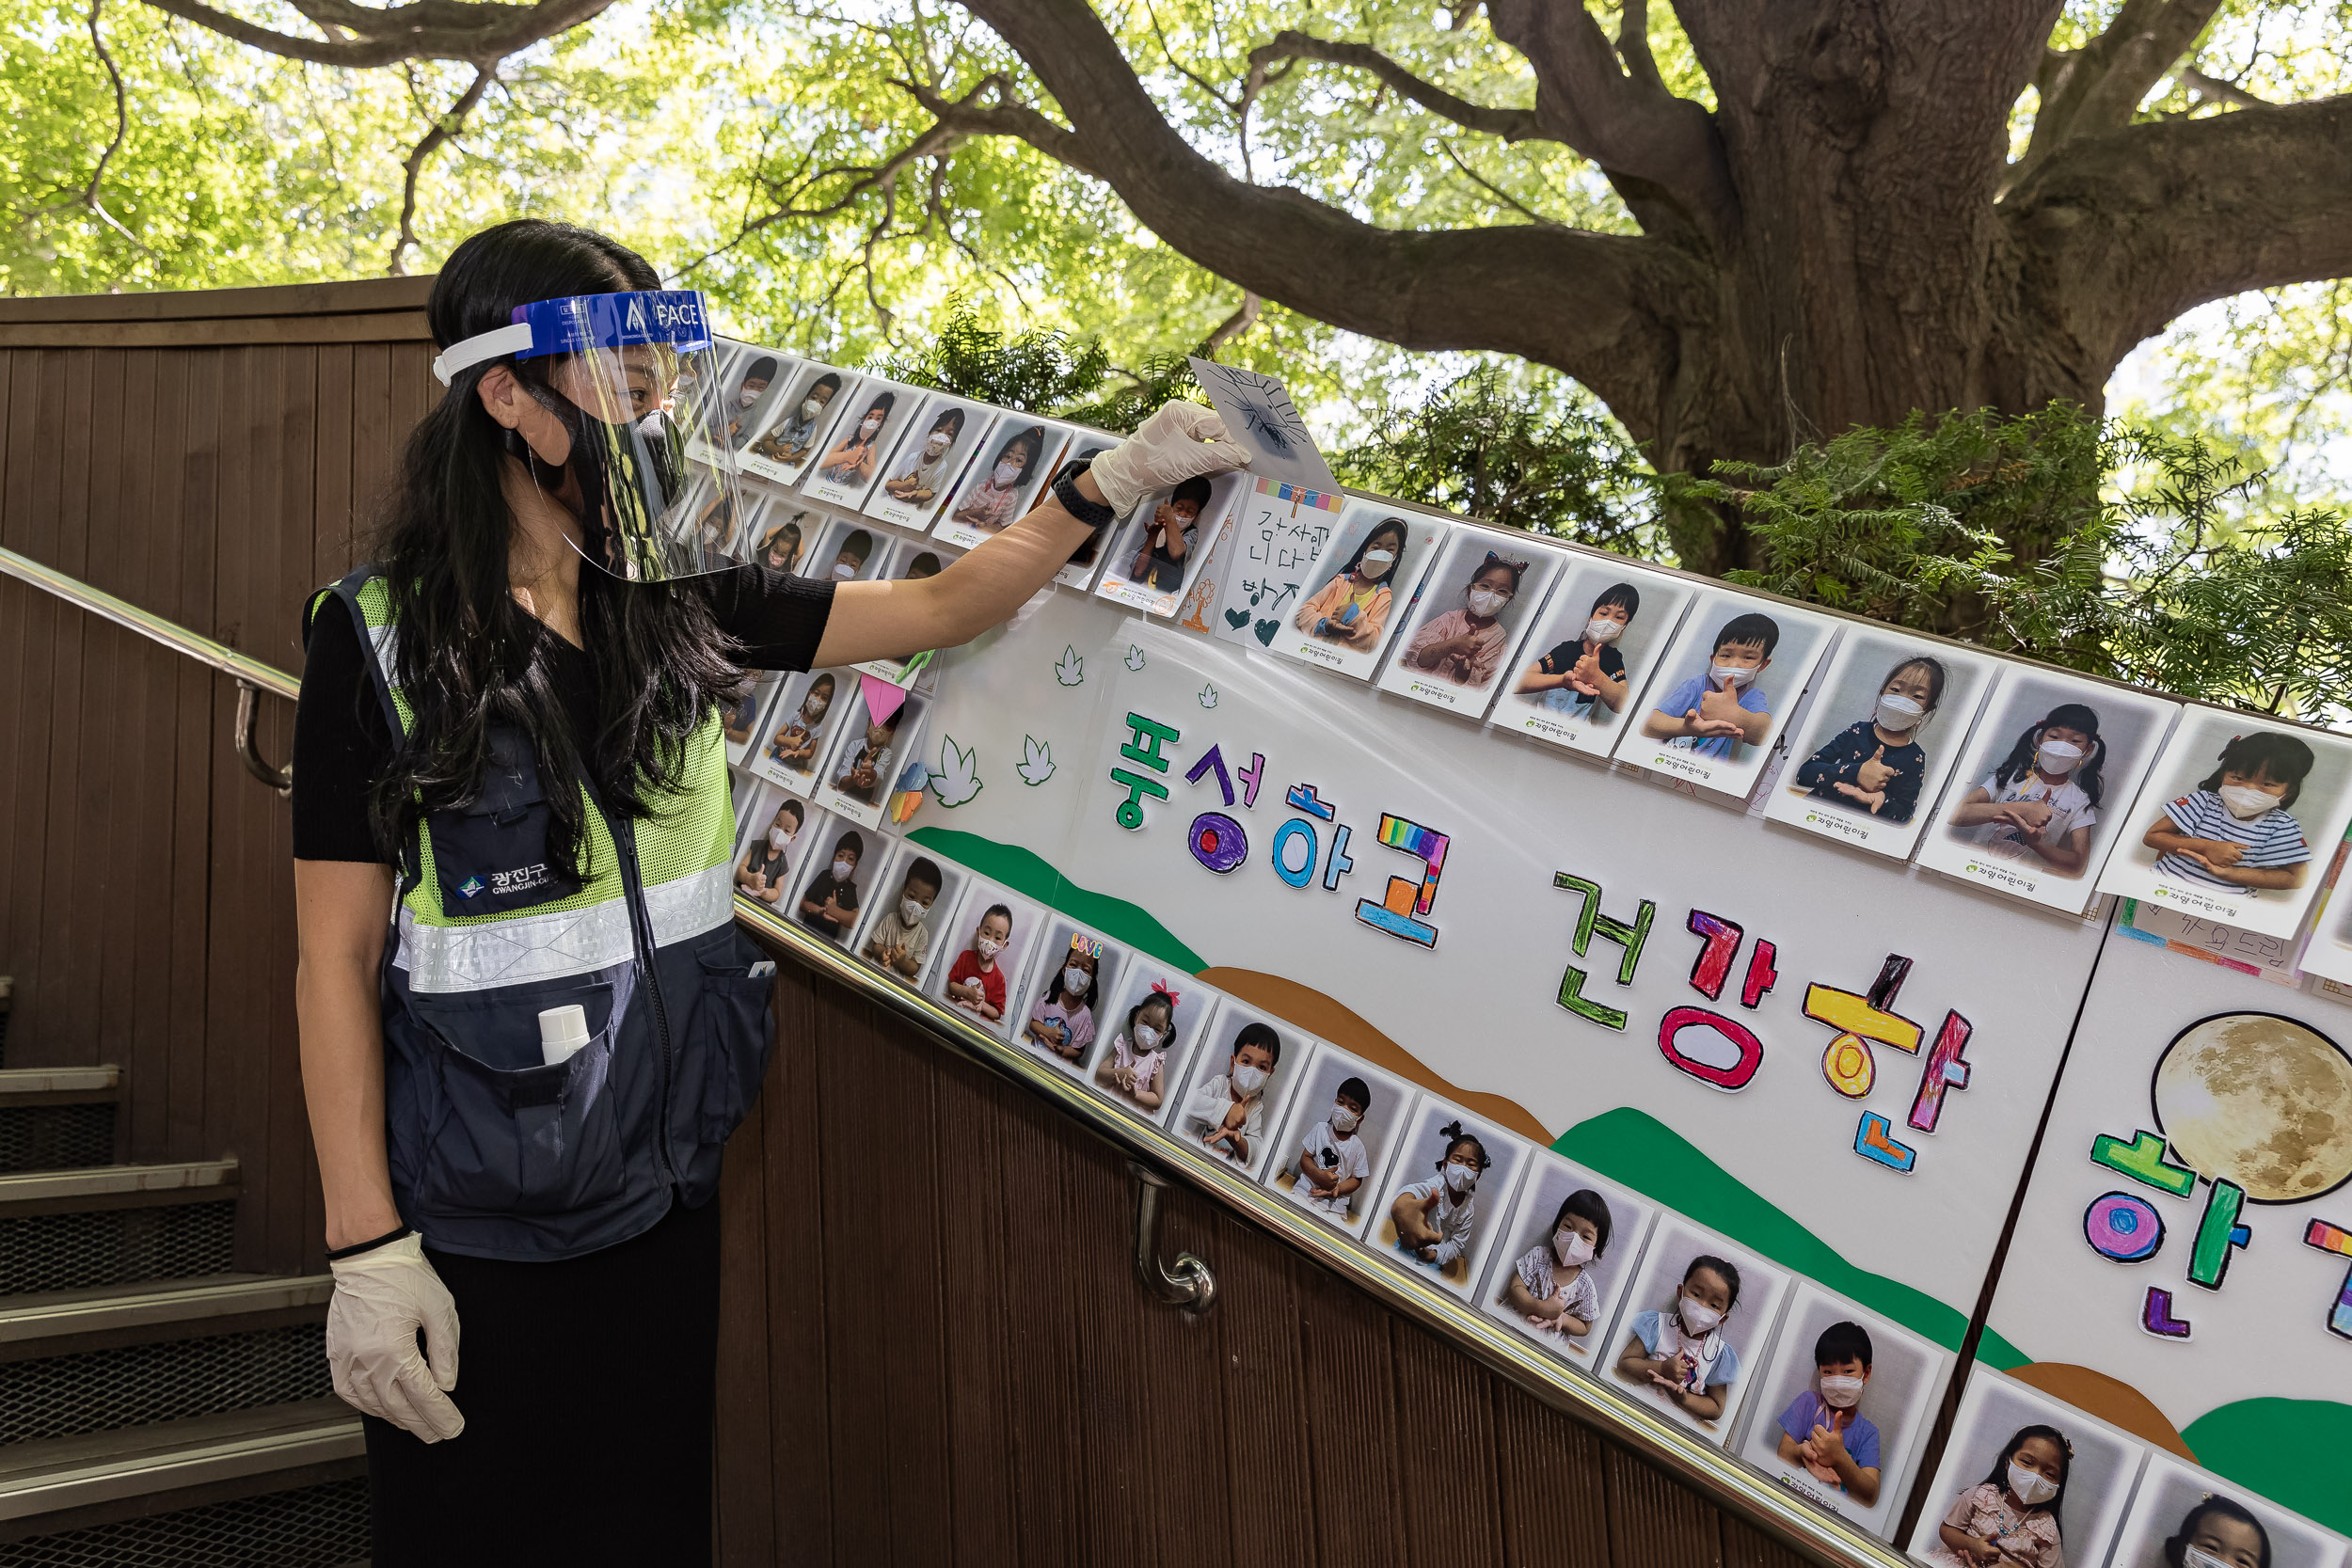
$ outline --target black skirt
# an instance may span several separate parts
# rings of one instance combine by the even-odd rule
[[[459,1437],[429,1446],[388,1422],[366,1417],[376,1568],[619,1564],[707,1566],[711,1560],[712,1436],[720,1254],[719,1202],[693,1211],[675,1206],[653,1228],[629,1241],[579,1259],[526,1263],[427,1252],[454,1298],[460,1325],[459,1381],[451,1395],[468,1423]]]

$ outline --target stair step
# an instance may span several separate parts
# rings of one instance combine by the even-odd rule
[[[138,1208],[82,1208],[13,1215],[0,1212],[0,1297],[223,1275],[233,1272],[234,1192],[196,1188],[193,1195],[207,1201]]]
[[[49,1347],[71,1342],[75,1349],[99,1337],[153,1336],[157,1330],[204,1332],[219,1323],[294,1310],[323,1311],[334,1289],[331,1274],[299,1276],[238,1275],[123,1289],[114,1286],[0,1298],[0,1357],[16,1351],[48,1354]]]
[[[0,1088],[0,1173],[108,1165],[116,1158],[116,1125],[118,1107],[112,1099],[69,1094],[9,1098]]]
[[[326,1564],[363,1568],[373,1547],[369,1491],[365,1475],[353,1476],[76,1528],[53,1516],[29,1522],[43,1533],[15,1540],[1,1556],[11,1568],[326,1568]]]
[[[21,1444],[0,1450],[0,1521],[20,1520],[141,1496],[180,1490],[362,1456],[364,1446],[359,1418],[349,1406],[330,1396],[292,1403],[157,1424],[150,1427]]]
[[[68,1067],[0,1069],[0,1105],[49,1100],[65,1095],[87,1096],[110,1095],[119,1090],[122,1071],[119,1066],[103,1065],[93,1067]]]
[[[0,1173],[0,1216],[65,1212],[96,1208],[116,1209],[156,1203],[197,1201],[232,1196],[238,1174],[237,1161],[230,1159],[142,1164],[111,1164],[88,1167]]]
[[[278,1405],[332,1395],[323,1313],[305,1321],[249,1330],[225,1324],[194,1334],[0,1363],[0,1447],[141,1428],[157,1423]]]

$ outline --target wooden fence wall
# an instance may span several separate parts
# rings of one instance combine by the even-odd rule
[[[786,965],[775,1069],[727,1163],[718,1509],[722,1561],[732,1564],[1402,1564],[1647,1568],[1793,1562],[1783,1548],[1248,1226],[1179,1191],[1169,1194],[1164,1250],[1194,1249],[1217,1271],[1220,1305],[1200,1325],[1147,1301],[1127,1273],[1130,1201],[1122,1160],[1049,1109],[826,980]],[[129,1077],[125,1159],[239,1158],[239,1266],[274,1272],[321,1267],[319,1196],[298,1084],[287,810],[231,754],[230,681],[10,579],[0,579],[0,967],[17,979],[10,1066],[118,1062]],[[433,397],[418,279],[201,294],[0,302],[0,542],[280,667],[299,672],[298,610],[307,591],[342,574],[403,436]],[[263,754],[287,754],[291,705],[263,698]]]

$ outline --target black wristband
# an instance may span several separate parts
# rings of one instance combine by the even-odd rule
[[[1116,514],[1108,504],[1088,500],[1076,487],[1075,479],[1090,468],[1091,457],[1079,459],[1065,466],[1056,479],[1051,490],[1057,501],[1079,521],[1093,529],[1100,529],[1114,520]]]
[[[410,1227],[404,1225],[381,1236],[342,1248],[328,1250],[324,1256],[330,1262],[345,1259],[381,1247],[404,1239],[411,1233]]]

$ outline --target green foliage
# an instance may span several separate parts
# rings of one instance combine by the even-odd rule
[[[1913,417],[1895,429],[1862,429],[1798,450],[1785,464],[1730,468],[1730,480],[1675,480],[1667,487],[1685,499],[1739,508],[1757,548],[1756,565],[1727,574],[1734,582],[2103,675],[2237,706],[2325,719],[2352,707],[2352,531],[2342,514],[2313,507],[2265,511],[2264,474],[2216,443],[2092,418],[2075,407],[2058,405],[2014,420],[1989,412]]]
[[[1034,327],[1014,337],[982,324],[967,293],[951,297],[930,343],[918,353],[886,358],[880,372],[897,381],[947,391],[1026,412],[1051,413],[1095,393],[1109,371],[1109,355],[1097,338],[1075,341],[1060,328]]]
[[[1514,387],[1502,367],[1490,362],[1439,386],[1422,401],[1375,420],[1372,438],[1333,457],[1334,471],[1345,483],[1495,523],[1655,559],[1665,547],[1649,493],[1652,477],[1621,428],[1586,397],[1570,389],[1529,392]]]

